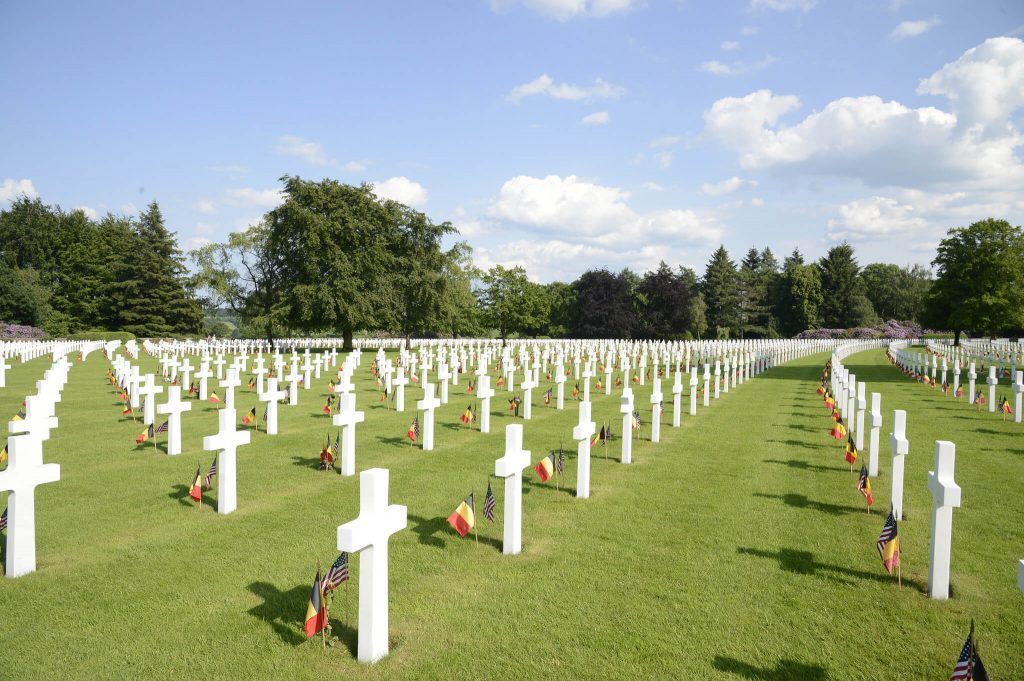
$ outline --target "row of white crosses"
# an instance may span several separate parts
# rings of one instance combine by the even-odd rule
[[[8,455],[8,467],[0,473],[0,491],[8,491],[8,522],[6,542],[6,577],[15,578],[36,571],[35,512],[35,490],[38,485],[59,481],[60,475],[59,464],[43,464],[43,442],[49,439],[50,431],[59,425],[55,413],[55,403],[60,400],[60,393],[66,383],[70,365],[63,354],[45,373],[42,380],[36,383],[38,393],[25,398],[24,419],[9,422]]]

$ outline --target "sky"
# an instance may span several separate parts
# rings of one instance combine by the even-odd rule
[[[523,265],[535,281],[570,280],[591,268],[651,270],[662,260],[702,272],[710,253],[722,243],[737,262],[752,247],[770,247],[779,259],[797,248],[812,259],[846,239],[862,263],[928,264],[947,229],[991,216],[1024,224],[1024,3],[905,0],[432,0],[336,2],[0,2],[0,209],[22,193],[91,215],[133,214],[155,199],[185,249],[227,238],[279,203],[282,175],[373,184],[378,196],[396,199],[458,228],[479,267]]]

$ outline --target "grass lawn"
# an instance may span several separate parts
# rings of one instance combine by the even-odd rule
[[[61,426],[44,446],[45,461],[61,463],[61,481],[37,488],[38,573],[0,583],[0,679],[261,678],[313,679],[408,678],[948,679],[973,617],[992,678],[1024,678],[1024,596],[1016,587],[1016,562],[1024,556],[1024,442],[1021,427],[904,378],[877,349],[847,358],[849,369],[883,395],[881,476],[873,482],[876,506],[869,517],[816,390],[825,354],[770,370],[689,418],[685,398],[682,430],[671,429],[670,379],[660,445],[649,443],[650,387],[634,387],[645,424],[630,467],[617,464],[619,441],[612,441],[607,462],[595,449],[590,500],[574,498],[576,465],[571,432],[578,413],[567,391],[565,412],[543,407],[539,388],[523,440],[534,461],[564,441],[569,457],[561,490],[525,471],[523,555],[505,558],[500,552],[503,485],[496,483],[498,523],[481,518],[488,475],[503,452],[508,392],[498,390],[489,436],[467,429],[458,418],[469,402],[464,377],[438,415],[433,453],[410,446],[405,436],[422,390],[410,385],[402,415],[379,404],[366,353],[357,377],[358,405],[368,416],[357,432],[357,469],[389,468],[391,501],[408,506],[409,526],[390,543],[390,657],[371,667],[354,661],[358,560],[352,560],[353,582],[340,589],[329,618],[340,643],[324,652],[319,640],[306,641],[301,625],[318,561],[325,570],[335,558],[336,527],[358,515],[358,478],[318,472],[314,465],[329,422],[321,413],[328,378],[301,392],[299,407],[281,407],[278,437],[257,433],[238,455],[238,510],[228,517],[215,514],[215,485],[198,510],[186,494],[197,465],[205,472],[213,455],[201,449],[202,436],[216,432],[216,405],[196,403],[184,417],[183,454],[173,458],[133,440],[143,427],[120,415],[119,401],[103,378],[107,363],[99,352],[75,364],[57,411]],[[952,600],[934,603],[925,597],[931,497],[925,485],[936,439],[951,439],[958,447],[956,477],[963,490],[963,507],[954,512]],[[874,545],[888,508],[890,459],[887,438],[895,408],[909,411],[902,591],[884,571]],[[13,414],[49,363],[41,358],[8,371],[8,387],[0,390],[0,414]],[[459,537],[444,520],[471,490],[476,493],[480,541]],[[612,420],[619,435],[618,388],[594,397],[594,421]],[[241,389],[236,398],[239,419],[256,401],[253,393]],[[145,370],[156,371],[155,359],[144,357]]]

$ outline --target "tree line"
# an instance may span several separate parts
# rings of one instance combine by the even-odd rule
[[[455,240],[458,231],[448,222],[434,223],[427,215],[395,201],[378,199],[371,185],[351,186],[329,179],[314,181],[282,177],[284,201],[251,227],[189,253],[191,269],[155,202],[137,217],[109,215],[94,221],[78,210],[69,212],[23,197],[0,213],[0,320],[43,327],[52,336],[95,330],[124,330],[139,336],[207,334],[273,338],[297,334],[337,333],[349,342],[359,332],[383,332],[409,336],[512,336],[649,338],[653,339],[790,337],[810,328],[855,328],[890,319],[919,322],[937,328],[994,335],[1024,327],[1024,232],[993,218],[950,230],[932,262],[936,276],[924,267],[874,263],[861,267],[849,243],[836,245],[817,261],[807,261],[797,249],[780,262],[768,247],[749,249],[737,263],[722,246],[713,253],[701,273],[662,262],[652,271],[589,269],[572,282],[535,283],[522,267],[475,268],[469,244]]]

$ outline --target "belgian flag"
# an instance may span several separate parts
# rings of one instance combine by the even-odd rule
[[[123,404],[122,415],[131,415],[133,411],[132,407],[129,402],[128,404],[127,402]]]
[[[254,407],[243,417],[242,422],[245,425],[251,425],[255,421],[256,417],[256,408]]]
[[[468,425],[471,423],[473,415],[472,407],[470,404],[463,413],[460,418],[463,424]]]
[[[201,493],[202,476],[200,468],[197,468],[193,482],[190,488],[190,496],[197,502],[201,502]]]
[[[305,619],[304,628],[308,639],[325,628],[327,623],[327,616],[323,601],[323,588],[319,569],[312,587],[312,591],[308,605]]]
[[[474,495],[471,493],[457,508],[448,518],[447,521],[463,538],[475,525]]]
[[[600,431],[595,433],[590,443],[591,447],[595,446],[599,441],[604,441],[606,436],[605,431],[605,427],[603,424]]]
[[[858,451],[855,444],[853,442],[852,437],[848,435],[848,440],[846,445],[845,456],[846,461],[850,463],[851,465],[855,463],[858,457]]]
[[[222,403],[220,398],[214,390],[208,396],[208,401],[212,403]]]
[[[546,456],[538,462],[534,468],[541,482],[546,482],[552,477],[553,469],[551,458]]]
[[[136,444],[141,444],[154,436],[154,427],[151,423],[147,429],[138,435],[136,439]]]

